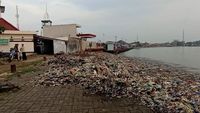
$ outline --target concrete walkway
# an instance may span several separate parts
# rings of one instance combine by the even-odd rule
[[[0,100],[0,113],[151,113],[151,111],[145,107],[143,106],[138,105],[138,101],[137,101],[133,99],[120,99],[116,100],[108,101],[105,100],[100,97],[92,96],[84,96],[84,95],[83,91],[79,88],[78,88],[70,86],[68,87],[26,87],[23,89],[15,93],[11,93],[6,96]]]

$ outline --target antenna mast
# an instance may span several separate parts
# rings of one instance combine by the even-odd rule
[[[45,11],[44,18],[40,21],[42,22],[42,26],[41,29],[42,27],[41,34],[42,36],[43,34],[43,28],[46,26],[51,26],[52,25],[52,21],[50,19],[48,12],[47,5],[47,1],[45,7]]]
[[[50,19],[49,16],[48,11],[47,2],[45,6],[45,11],[44,20],[49,20]]]
[[[18,6],[16,6],[16,13],[17,25],[18,30],[19,28],[19,13]]]
[[[5,12],[5,6],[3,6],[1,5],[2,1],[0,0],[0,19],[2,15],[1,14]]]
[[[0,7],[0,18],[1,18],[2,9]],[[1,0],[0,1],[0,5],[1,7]]]

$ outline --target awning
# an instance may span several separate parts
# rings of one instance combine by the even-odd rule
[[[93,34],[77,34],[78,37],[85,38],[95,38],[97,36]]]

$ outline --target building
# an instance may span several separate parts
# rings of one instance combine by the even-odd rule
[[[53,44],[54,52],[52,53],[56,54],[58,52],[62,52],[58,50],[61,50],[65,53],[69,53],[82,52],[89,49],[97,49],[97,45],[98,46],[96,42],[90,42],[86,40],[89,38],[93,38],[97,36],[93,34],[81,34],[77,32],[77,29],[82,27],[81,26],[76,24],[65,24],[63,25],[51,25],[43,26],[43,36],[48,38],[53,41]],[[66,48],[64,51],[63,48]],[[57,48],[56,50],[54,49]],[[59,39],[59,43],[58,42]],[[57,45],[59,44],[59,46]]]
[[[91,38],[96,37],[96,35],[90,34],[82,34],[78,33],[77,29],[80,28],[81,28],[81,26],[76,24],[68,24],[56,25],[52,25],[52,21],[50,20],[49,15],[47,9],[47,5],[43,20],[41,21],[42,23],[42,37],[36,39],[42,41],[43,45],[49,46],[50,49],[51,47],[51,53],[55,54],[61,52],[61,51],[65,53],[73,53],[85,51],[87,47],[87,45],[91,45],[87,40],[87,38]],[[40,49],[38,50],[48,50],[44,48],[46,46],[44,46],[38,45]],[[44,51],[44,53],[48,53],[46,52]],[[41,38],[44,37],[43,39]],[[41,48],[42,46],[43,48]],[[48,51],[50,51],[49,49]]]
[[[27,31],[20,31],[14,26],[4,19],[2,18],[0,18],[0,24],[1,28],[3,28],[4,29],[2,33],[0,35],[0,51],[5,52],[10,52],[11,47],[12,48],[14,48],[15,44],[16,46],[17,44],[19,49],[23,43],[24,44],[25,50],[25,52],[30,53],[34,53],[34,45],[33,38],[34,34],[36,34],[35,32]]]
[[[65,24],[63,25],[56,25],[44,26],[43,29],[43,36],[51,38],[67,37],[70,37],[77,38],[77,33],[78,35],[77,31],[77,27],[78,28],[82,27],[76,24]],[[68,40],[67,38],[66,40]]]
[[[1,5],[1,0],[0,1],[0,51],[3,52],[10,52],[10,50],[12,47],[13,49],[16,44],[18,47],[18,49],[20,49],[23,43],[25,51],[25,52],[30,53],[34,53],[34,34],[36,34],[35,32],[27,31],[21,31],[13,25],[7,21],[3,18],[1,17],[1,13],[4,13],[5,9],[5,8],[6,7]],[[16,14],[17,18],[19,17],[18,13]]]
[[[78,38],[77,33],[77,28],[80,28],[80,26],[76,24],[65,24],[63,25],[46,25],[41,28],[43,28],[42,31],[43,34],[42,35],[38,40],[40,39],[42,42],[43,44],[48,46],[48,44],[51,49],[51,52],[49,52],[50,50],[46,51],[46,52],[44,51],[44,53],[55,54],[60,52],[69,53],[79,52],[80,50],[80,38]],[[47,50],[47,49],[42,48],[42,50]],[[50,41],[47,41],[48,40]]]
[[[35,35],[34,38],[34,45],[35,53],[40,54],[58,54],[56,53],[64,52],[65,54],[66,50],[66,41],[61,39],[55,39],[42,36]]]

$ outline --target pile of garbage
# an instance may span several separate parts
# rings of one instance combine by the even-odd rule
[[[87,57],[82,57],[70,55],[59,55],[54,58],[50,59],[47,64],[49,69],[42,75],[41,75],[37,85],[51,86],[70,85],[79,85],[87,90],[91,94],[95,94],[107,96],[111,98],[136,97],[140,98],[143,104],[149,107],[156,112],[179,113],[200,113],[200,75],[176,69],[172,67],[145,61],[141,59],[135,58],[130,58],[118,56],[106,53],[91,53],[91,55]]]

